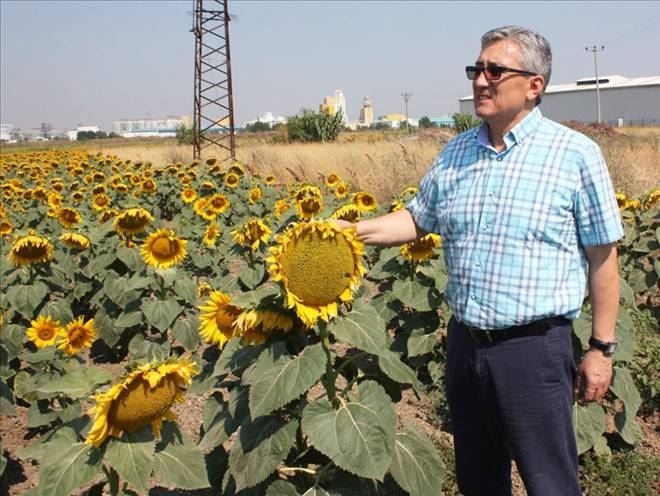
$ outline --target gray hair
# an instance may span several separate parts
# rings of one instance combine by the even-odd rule
[[[544,79],[544,85],[543,92],[545,92],[551,77],[552,65],[552,54],[550,45],[547,39],[535,32],[523,27],[517,26],[503,26],[489,31],[482,36],[481,41],[481,48],[482,50],[493,43],[504,40],[510,40],[516,43],[520,47],[521,55],[521,64],[523,69],[541,75]],[[540,104],[542,94],[536,99],[536,105]]]

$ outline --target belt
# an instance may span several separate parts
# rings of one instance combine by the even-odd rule
[[[526,336],[543,334],[548,330],[553,327],[566,324],[570,321],[564,317],[553,317],[539,320],[526,324],[502,329],[492,330],[485,330],[469,326],[466,324],[457,320],[458,326],[467,331],[475,342],[480,343],[492,343],[504,341],[512,338]]]

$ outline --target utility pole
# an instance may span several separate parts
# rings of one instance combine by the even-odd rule
[[[412,95],[411,93],[405,92],[400,95],[404,98],[405,104],[406,125],[406,132],[409,133],[408,109],[408,103],[409,99]]]
[[[601,121],[601,107],[600,96],[599,81],[597,61],[597,53],[604,50],[605,46],[598,48],[594,44],[593,48],[585,47],[585,51],[589,51],[593,52],[594,57],[594,61],[596,84],[597,106],[597,120],[600,125]]]

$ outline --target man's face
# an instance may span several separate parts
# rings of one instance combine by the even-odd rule
[[[474,105],[476,115],[488,123],[516,121],[519,115],[526,113],[525,105],[530,97],[530,77],[522,74],[506,72],[502,74],[500,79],[495,81],[488,81],[483,71],[472,83],[473,87]],[[484,48],[480,54],[475,65],[479,67],[494,65],[523,70],[529,70],[521,65],[521,55],[519,46],[515,42],[508,40],[501,40],[493,43]]]

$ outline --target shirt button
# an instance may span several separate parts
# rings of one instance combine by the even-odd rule
[[[492,190],[490,193],[489,191],[489,196],[493,197],[494,196],[494,192]]]
[[[484,225],[483,227],[482,225],[482,230],[485,231],[487,230],[489,226],[488,225]]]
[[[475,294],[473,294],[472,296],[471,294],[471,299],[473,300],[477,300],[475,299],[477,298]]]
[[[504,159],[502,157],[498,157],[496,160],[500,162]]]
[[[478,260],[476,263],[475,261],[475,266],[480,267],[480,263]]]

